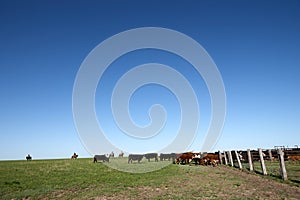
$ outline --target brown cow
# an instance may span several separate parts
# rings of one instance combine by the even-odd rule
[[[289,161],[291,161],[295,162],[299,160],[300,160],[300,155],[290,155],[287,157]]]
[[[185,152],[187,153],[178,154],[176,161],[177,164],[189,164],[191,160],[195,157],[195,154],[192,152]]]
[[[217,166],[219,162],[219,155],[217,154],[211,153],[207,153],[202,159],[202,160],[201,164],[208,165]]]

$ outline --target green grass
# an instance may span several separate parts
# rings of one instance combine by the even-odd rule
[[[232,170],[228,167],[194,166],[170,165],[167,161],[161,162],[149,162],[145,159],[140,163],[127,164],[127,158],[119,159],[120,158],[111,159],[109,163],[93,163],[91,158],[73,160],[69,159],[51,160],[15,161],[0,161],[0,199],[92,199],[96,197],[118,199],[130,198],[134,199],[196,199],[206,198],[207,199],[239,199],[252,198],[264,197],[266,189],[256,190],[256,193],[250,192],[246,194],[250,196],[241,196],[241,190],[251,190],[256,187],[257,182],[247,178],[247,173],[240,172],[239,170]],[[146,173],[130,173],[113,169],[120,167],[127,170],[139,171],[143,169],[148,171],[158,167],[162,169]],[[273,193],[279,197],[283,197],[295,194],[284,190],[282,193],[274,187]],[[262,188],[266,184],[262,184]]]
[[[289,180],[285,182],[287,183],[300,187],[300,163],[299,161],[295,162],[287,161],[285,163],[288,179]],[[279,161],[265,161],[265,164],[268,176],[276,179],[281,180],[281,176],[280,167]],[[262,171],[260,162],[253,162],[254,172],[259,173],[257,174],[262,174]],[[249,164],[247,163],[242,163],[244,169],[249,169]],[[236,163],[234,163],[235,167],[236,167],[239,165]]]
[[[7,199],[29,197],[38,198],[43,197],[52,198],[55,192],[66,191],[69,197],[77,197],[84,194],[76,193],[76,191],[83,191],[87,189],[95,188],[87,194],[92,196],[98,193],[104,193],[109,195],[129,187],[160,185],[165,180],[160,178],[162,174],[169,176],[173,176],[176,172],[175,166],[169,166],[165,169],[148,173],[139,174],[131,173],[127,173],[115,170],[100,163],[93,163],[91,159],[63,160],[44,160],[22,161],[4,161],[0,162],[0,178],[1,182],[0,191],[0,197]],[[145,164],[142,163],[138,165],[133,163],[131,166],[139,168]]]
[[[149,163],[148,160],[144,159],[139,163],[136,161],[131,162],[133,163],[128,164],[128,158],[124,158],[111,158],[109,163],[105,162],[104,164],[114,169],[116,169],[120,171],[136,173],[144,173],[159,170],[157,169],[161,169],[171,164],[172,163],[167,161],[159,162],[154,162],[152,158]]]

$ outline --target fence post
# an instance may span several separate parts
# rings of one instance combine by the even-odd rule
[[[242,169],[243,167],[240,159],[240,155],[236,152],[238,151],[234,151],[237,161],[238,161],[239,169]]]
[[[278,153],[280,164],[281,176],[283,180],[287,180],[287,173],[285,165],[284,156],[284,152],[280,149],[279,148]]]
[[[218,151],[219,159],[220,164],[224,164],[222,162],[222,155],[220,151]]]
[[[228,150],[229,161],[231,166],[233,167],[234,166],[233,161],[232,155],[230,150],[229,152]]]
[[[253,167],[252,158],[251,154],[250,149],[247,149],[247,153],[249,166],[249,170],[252,171],[253,171]]]
[[[239,155],[235,149],[236,160],[237,158],[239,169],[242,169],[241,161],[240,160]]]
[[[266,167],[265,164],[263,156],[262,149],[260,148],[258,148],[259,155],[261,164],[262,171],[263,175],[267,175]]]
[[[225,164],[227,167],[228,163],[227,158],[226,151],[223,151],[224,155]]]
[[[273,161],[273,158],[271,149],[269,149],[268,152],[270,160],[271,161]]]

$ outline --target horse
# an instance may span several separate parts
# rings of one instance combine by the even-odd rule
[[[71,159],[77,159],[78,157],[78,156],[75,152],[71,157]]]
[[[124,153],[122,150],[119,154],[120,159],[122,157],[123,159]]]
[[[28,161],[33,159],[32,158],[29,153],[26,157],[27,162]]]
[[[109,156],[110,158],[114,158],[114,152],[112,151]]]

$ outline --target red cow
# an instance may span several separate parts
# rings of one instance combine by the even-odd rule
[[[205,155],[204,156],[202,159],[201,165],[202,164],[207,165],[211,165],[215,166],[218,165],[219,161],[219,155],[217,154],[211,153],[209,153]]]
[[[300,160],[300,155],[290,155],[286,158],[289,158],[287,159],[294,162]]]
[[[184,164],[189,164],[189,163],[195,156],[195,154],[191,152],[185,152],[187,153],[179,154],[176,160],[176,163],[179,164],[179,163]]]

